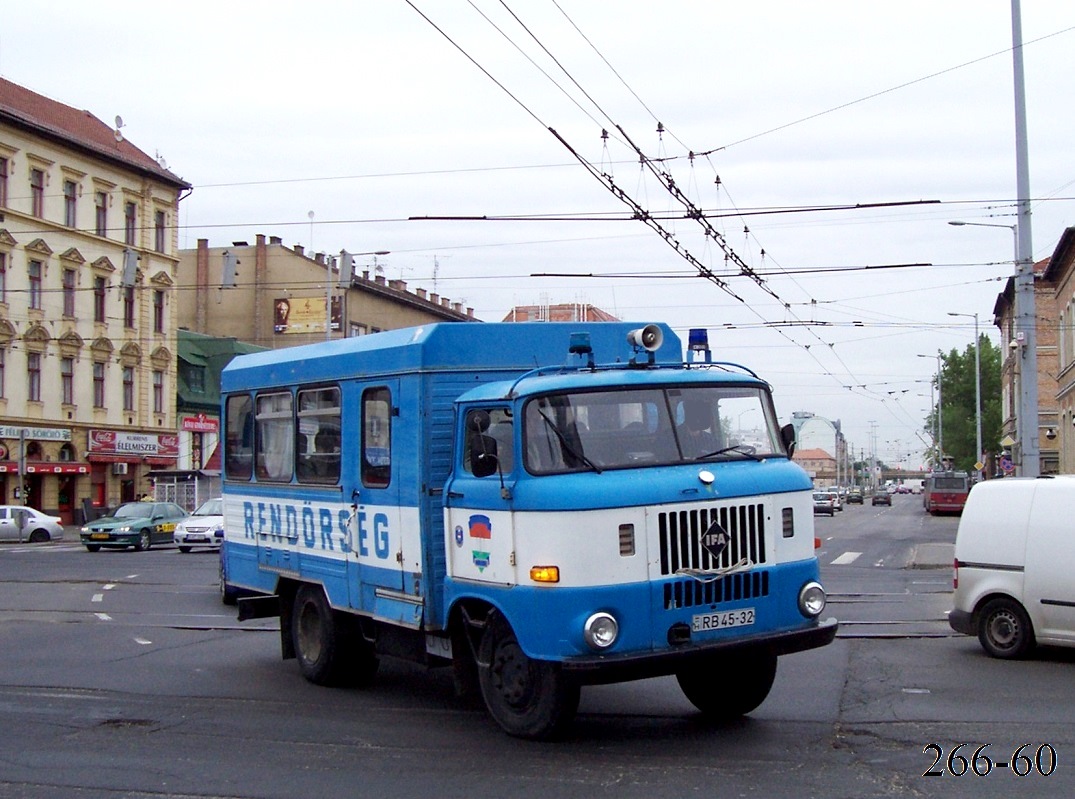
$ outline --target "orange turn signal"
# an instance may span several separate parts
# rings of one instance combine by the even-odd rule
[[[536,582],[555,583],[559,582],[559,568],[556,566],[535,566],[530,568],[530,576],[531,580]]]

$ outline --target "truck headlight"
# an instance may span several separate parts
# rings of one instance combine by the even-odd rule
[[[798,602],[800,611],[806,618],[815,618],[820,615],[826,605],[826,595],[822,586],[814,580],[805,584],[800,590]]]
[[[606,649],[614,644],[618,636],[618,623],[612,615],[606,612],[598,612],[591,615],[585,622],[583,633],[585,642],[593,649],[600,651]]]

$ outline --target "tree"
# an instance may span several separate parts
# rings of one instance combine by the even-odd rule
[[[961,354],[955,349],[941,356],[940,399],[944,458],[951,461],[955,470],[973,472],[975,463],[984,453],[976,453],[975,372],[974,344],[970,344]],[[998,452],[1001,427],[1001,352],[983,333],[979,338],[979,358],[981,370],[982,430],[982,446],[985,453]],[[926,430],[932,435],[935,431],[937,409],[935,405],[926,419]],[[932,459],[937,463],[935,450]],[[936,386],[938,376],[933,379]]]

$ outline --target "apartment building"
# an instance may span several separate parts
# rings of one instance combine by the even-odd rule
[[[147,491],[149,470],[174,465],[179,457],[176,412],[175,298],[179,257],[176,227],[179,202],[191,186],[127,140],[119,127],[109,126],[91,114],[0,79],[0,498],[6,503],[24,503],[77,523],[85,509],[111,507]]]

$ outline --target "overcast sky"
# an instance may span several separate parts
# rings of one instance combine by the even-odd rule
[[[772,383],[782,421],[801,410],[841,421],[852,447],[919,466],[936,359],[916,357],[972,345],[974,320],[947,313],[979,314],[981,329],[997,341],[991,310],[1012,269],[1016,194],[1011,5],[1009,0],[796,0],[617,2],[590,0],[392,0],[163,4],[41,1],[6,6],[0,30],[0,75],[110,123],[120,114],[126,137],[195,187],[180,207],[181,247],[221,246],[262,233],[328,253],[390,250],[376,261],[387,276],[462,302],[484,321],[500,321],[514,304],[589,302],[627,320],[667,322],[685,337],[688,327],[708,327],[715,358],[747,364]],[[1074,103],[1075,5],[1068,0],[1023,0],[1022,13],[1035,260],[1050,256],[1064,228],[1075,223]],[[711,224],[765,285],[732,274],[739,271],[640,162],[635,147],[671,175],[690,204],[716,215]],[[657,217],[687,252],[726,281],[729,292],[705,279],[586,169],[579,158],[608,174],[627,198]],[[526,217],[512,220],[430,221],[427,216]],[[817,206],[900,203],[886,208],[816,211]],[[1002,227],[948,227],[952,219]]]

